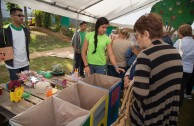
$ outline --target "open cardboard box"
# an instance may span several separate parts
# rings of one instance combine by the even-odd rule
[[[55,96],[60,98],[65,101],[69,102],[77,106],[90,111],[90,116],[83,125],[86,126],[86,123],[90,125],[90,126],[101,125],[105,126],[107,125],[108,107],[108,91],[100,88],[85,84],[80,84],[78,81],[78,83],[64,89],[58,92]]]
[[[34,106],[19,114],[11,119],[10,120],[9,122],[11,126],[80,126],[89,116],[89,111],[83,109],[65,101],[60,99],[61,98],[53,97],[49,97],[49,98],[38,104]]]
[[[80,81],[80,82],[82,81],[88,84],[103,88],[109,90],[110,90],[116,86],[116,84],[117,84],[121,82],[121,79],[119,78],[105,75],[99,74],[94,73],[94,74],[91,75],[87,77]]]
[[[118,113],[120,104],[120,97],[121,83],[121,79],[116,77],[109,76],[100,74],[95,74],[97,73],[93,74],[85,78],[81,81],[79,81],[79,83],[91,85],[95,86],[108,90],[109,92],[108,114],[108,124],[106,125],[110,125],[114,122],[115,122],[118,117]]]

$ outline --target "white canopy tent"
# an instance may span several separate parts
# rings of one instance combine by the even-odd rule
[[[145,14],[150,12],[151,11],[151,7],[149,7],[144,9],[143,9],[134,13],[123,16],[112,21],[112,22],[116,24],[120,24],[121,27],[126,27],[133,28],[133,26],[137,20],[138,19],[140,19],[138,18]],[[192,25],[193,33],[194,35],[194,21]]]
[[[137,18],[136,17],[138,16],[131,17],[131,19],[127,19],[127,21],[123,21],[123,20],[122,17],[126,17],[125,16],[136,12],[140,13],[143,12],[139,10],[141,10],[152,6],[157,2],[161,0],[4,0],[2,1],[14,3],[19,5],[24,6],[43,11],[60,15],[69,17],[75,19],[83,20],[89,22],[95,22],[97,18],[102,17],[102,16],[107,18],[113,26],[114,25],[126,27],[131,27],[131,24],[126,22],[130,22],[132,20],[136,20]],[[121,17],[122,21],[118,21]]]
[[[112,21],[113,23],[118,24],[122,27],[126,27],[133,28],[133,26],[139,17],[140,17],[145,14],[150,12],[151,11],[151,7],[149,7],[144,9],[143,9],[134,13],[123,16]]]
[[[159,0],[4,0],[2,1],[14,3],[19,5],[29,7],[33,9],[41,10],[47,12],[55,14],[85,21],[90,22],[95,22],[97,18],[102,17],[102,16],[108,18],[111,24],[116,26],[133,28],[133,26],[137,19],[142,15],[150,12],[151,8],[155,3],[161,1]],[[193,22],[192,28],[194,29],[194,24]]]

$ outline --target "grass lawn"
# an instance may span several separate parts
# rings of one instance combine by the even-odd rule
[[[61,48],[68,47],[72,44],[70,42],[66,42],[63,40],[52,35],[49,35],[45,33],[36,31],[31,31],[31,38],[30,49],[30,53],[37,52],[45,51],[50,50],[52,50],[56,48]]]
[[[73,68],[72,63],[73,65],[73,60],[69,59],[65,59],[56,57],[40,57],[38,58],[32,59],[30,63],[30,70],[36,71],[41,70],[46,71],[50,71],[52,70],[52,66],[56,64],[61,64],[63,66],[63,70],[65,70],[65,71],[68,75]],[[0,65],[0,84],[3,83],[8,82],[9,80],[9,75],[7,70],[5,66],[6,65]]]

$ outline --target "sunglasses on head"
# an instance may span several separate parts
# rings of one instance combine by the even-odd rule
[[[17,14],[19,15],[15,15],[13,16],[23,17],[25,16],[21,14]]]

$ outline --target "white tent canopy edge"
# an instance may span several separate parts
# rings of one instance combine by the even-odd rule
[[[122,27],[132,27],[132,25],[128,23],[119,22],[114,20],[127,16],[125,15],[128,15],[137,12],[141,10],[149,7],[153,5],[160,0],[143,0],[139,1],[135,0],[88,0],[81,0],[83,1],[77,0],[4,0],[2,1],[14,3],[19,5],[29,7],[33,9],[41,10],[47,12],[59,15],[81,20],[94,23],[98,17],[103,17],[101,16],[108,18],[109,21],[110,19],[110,24]],[[82,13],[81,14],[80,13],[78,17],[78,12]],[[131,17],[134,18],[136,17]]]

